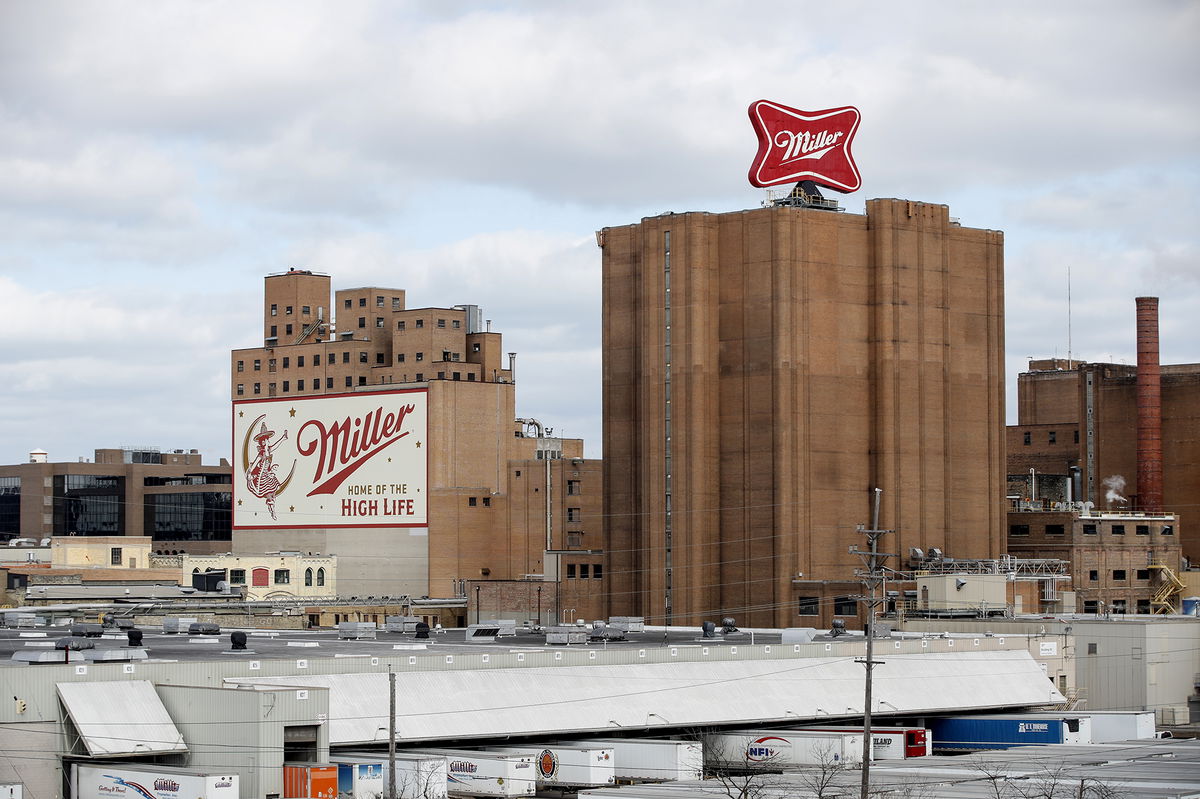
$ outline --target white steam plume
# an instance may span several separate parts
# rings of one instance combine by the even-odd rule
[[[1125,490],[1126,480],[1122,475],[1117,474],[1107,477],[1101,483],[1108,489],[1105,496],[1106,500],[1110,505],[1116,502],[1128,504],[1128,500],[1120,493]]]

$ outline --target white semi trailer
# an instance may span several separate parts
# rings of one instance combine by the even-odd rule
[[[642,782],[700,780],[704,772],[704,746],[700,742],[657,739],[589,739],[587,743],[612,748],[615,764],[615,775],[618,780]]]
[[[534,757],[534,770],[539,788],[556,788],[600,787],[616,784],[614,750],[605,744],[582,744],[574,743],[537,746],[490,747],[486,751],[499,753],[528,755]]]
[[[71,799],[185,799],[239,799],[239,778],[237,774],[200,770],[192,770],[151,765],[125,766],[115,764],[76,764],[72,766]]]
[[[405,750],[405,755],[414,753],[440,755],[446,758],[448,792],[449,796],[475,796],[500,797],[533,796],[536,792],[536,776],[533,756],[522,754],[504,754],[474,750],[452,749],[425,749],[421,750]]]
[[[706,735],[703,739],[706,765],[719,768],[754,768],[862,762],[863,734],[850,732],[829,732],[794,730],[738,730]]]
[[[386,754],[358,752],[345,753],[331,752],[330,761],[339,765],[339,794],[350,799],[374,799],[387,795],[389,786],[389,762]],[[436,755],[418,755],[407,752],[397,752],[395,785],[397,799],[446,799],[448,790],[447,767],[447,758]],[[365,774],[360,767],[367,767],[373,769]]]

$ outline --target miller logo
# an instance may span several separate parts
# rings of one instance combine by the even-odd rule
[[[850,106],[813,112],[807,112],[760,99],[749,106],[748,113],[759,142],[758,150],[749,172],[749,182],[758,188],[807,180],[844,193],[861,188],[861,180],[850,149],[860,118],[859,110]]]
[[[540,775],[546,778],[550,778],[554,777],[557,771],[559,761],[557,755],[549,749],[545,749],[538,755],[537,766]]]

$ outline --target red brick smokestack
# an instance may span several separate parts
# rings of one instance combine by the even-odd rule
[[[1137,297],[1136,301],[1137,309],[1137,500],[1140,511],[1162,512],[1162,421],[1157,297]]]

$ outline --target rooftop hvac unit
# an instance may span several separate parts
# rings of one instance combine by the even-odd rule
[[[465,641],[473,643],[494,643],[501,632],[501,627],[495,622],[481,623],[468,625],[465,632]]]
[[[346,640],[375,639],[377,630],[375,622],[340,622],[337,626],[339,639]]]

